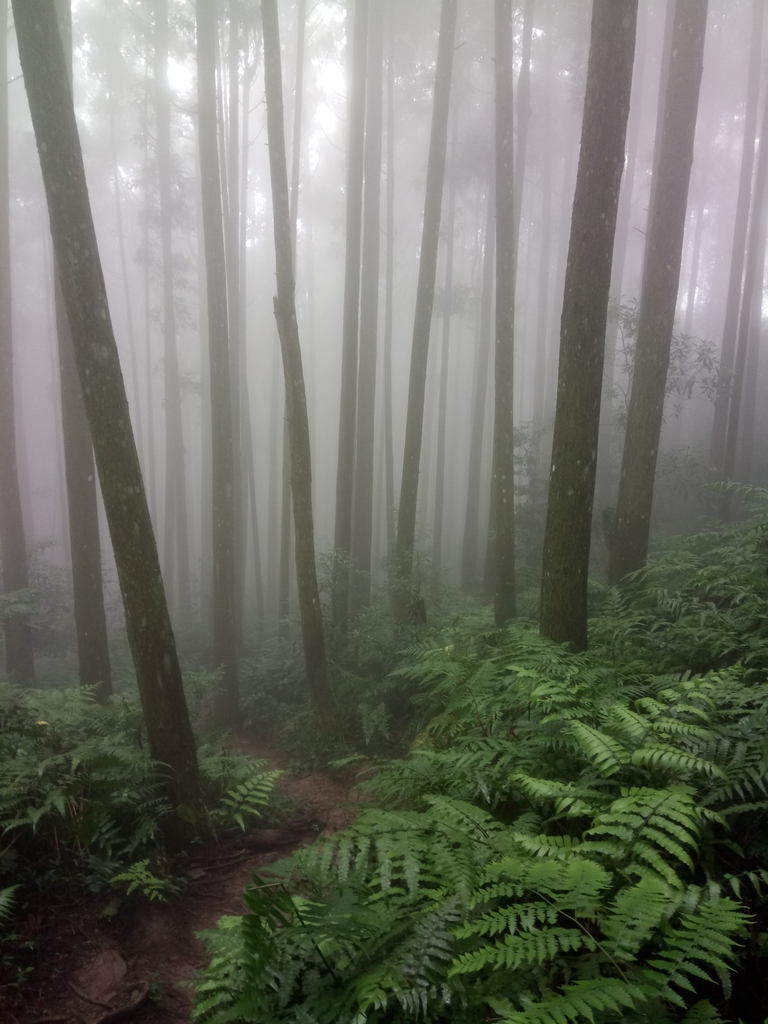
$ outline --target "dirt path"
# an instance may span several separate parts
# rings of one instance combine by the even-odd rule
[[[114,895],[109,893],[73,905],[51,904],[49,914],[41,913],[37,926],[37,960],[34,973],[15,999],[10,991],[0,1012],[4,1024],[54,1024],[107,1024],[119,1018],[137,1024],[177,1024],[188,1021],[192,1000],[187,984],[206,963],[205,952],[195,933],[214,928],[221,915],[243,913],[241,894],[252,873],[350,822],[356,813],[354,776],[322,772],[303,775],[285,774],[277,788],[294,799],[299,809],[297,818],[270,829],[198,847],[180,869],[186,885],[182,893],[166,903],[131,898],[110,918],[102,913]],[[234,744],[238,750],[266,758],[270,768],[282,767],[279,755],[239,737]],[[126,1014],[116,1018],[114,1011],[126,1007]]]

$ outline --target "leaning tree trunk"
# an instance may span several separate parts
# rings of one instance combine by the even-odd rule
[[[502,627],[516,612],[515,581],[513,387],[515,274],[516,264],[514,184],[513,176],[513,95],[512,28],[512,0],[495,0],[496,186],[496,308],[494,424],[491,504],[494,511],[494,534],[493,587],[495,624]]]
[[[549,497],[543,556],[540,627],[542,635],[561,643],[570,642],[578,651],[587,648],[587,585],[606,324],[615,228],[624,157],[624,145],[629,108],[638,1],[634,0],[594,0],[591,39],[577,180],[574,198],[561,324],[561,343]]]
[[[643,566],[647,555],[655,471],[662,423],[672,333],[676,307],[702,68],[708,0],[676,0],[664,118],[657,130],[662,132],[656,185],[650,211],[632,383],[614,529],[609,552],[609,580],[614,583]]]
[[[5,596],[29,588],[27,554],[17,462],[14,402],[14,384],[11,297],[11,279],[8,108],[7,37],[7,4],[0,13],[0,555],[2,559],[2,591]],[[18,684],[29,684],[34,678],[34,655],[31,628],[28,615],[18,612],[4,616],[5,666],[7,677]]]
[[[738,327],[754,162],[763,31],[764,0],[753,0],[751,30],[751,45],[748,69],[743,144],[735,221],[731,255],[725,317],[720,355],[718,392],[715,400],[710,452],[710,465],[717,476],[722,474],[724,460],[730,389]]]
[[[348,619],[349,585],[348,561],[351,547],[358,348],[363,172],[364,154],[365,107],[368,0],[356,0],[355,6],[348,108],[349,120],[347,167],[345,269],[342,337],[342,359],[334,543],[334,583],[332,596],[334,621],[344,630]]]
[[[380,247],[380,206],[382,158],[383,13],[381,4],[375,4],[369,15],[366,128],[364,166],[365,190],[364,194],[358,383],[354,480],[354,511],[351,554],[356,575],[350,589],[351,610],[355,612],[370,602],[373,513],[375,408],[376,404],[376,373],[378,353],[378,330]]]
[[[217,135],[215,66],[217,25],[215,8],[210,0],[197,0],[198,127],[207,295],[212,439],[212,498],[213,548],[212,629],[215,666],[223,671],[223,687],[217,692],[216,715],[219,721],[234,725],[238,714],[237,646],[235,617],[234,464],[232,407],[223,221]]]
[[[62,422],[73,589],[73,600],[80,683],[94,687],[98,699],[104,700],[113,692],[103,589],[96,477],[91,437],[60,280],[54,255],[54,289],[60,376]],[[56,6],[60,34],[71,83],[71,12],[69,0],[59,0]]]
[[[295,305],[288,183],[285,144],[279,28],[276,0],[261,0],[265,63],[265,92],[276,261],[277,296],[274,305],[284,367],[287,421],[290,449],[298,595],[306,672],[310,698],[318,716],[328,730],[334,728],[334,701],[328,672],[322,614],[316,573],[312,506],[310,442],[301,352]]]
[[[201,801],[195,748],[151,523],[108,306],[65,61],[52,0],[12,0],[20,58],[38,150],[50,216],[52,235],[80,379],[87,384],[83,391],[126,617],[126,626],[137,677],[151,756],[167,768],[164,791],[178,813],[176,824],[200,814]]]
[[[431,131],[426,180],[424,214],[411,357],[402,478],[392,589],[392,605],[395,619],[405,621],[412,606],[411,579],[416,522],[416,515],[429,341],[434,299],[438,245],[446,158],[448,121],[457,9],[457,0],[442,0]]]

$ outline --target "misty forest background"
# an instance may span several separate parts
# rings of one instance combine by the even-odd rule
[[[12,0],[0,29],[0,540],[5,678],[0,690],[0,921],[15,928],[54,872],[70,885],[173,898],[173,862],[201,835],[225,835],[281,813],[267,762],[231,748],[232,733],[274,746],[303,766],[364,757],[372,803],[347,830],[296,853],[273,882],[245,891],[249,914],[208,937],[212,966],[199,978],[194,1013],[201,1020],[508,1020],[763,1020],[768,783],[765,731],[768,600],[768,378],[763,348],[768,176],[768,13],[763,0],[499,0],[492,3],[300,0]],[[0,961],[21,991],[30,970],[5,934]]]

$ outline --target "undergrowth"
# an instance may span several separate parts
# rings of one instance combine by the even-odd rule
[[[224,919],[204,937],[213,958],[198,980],[194,1020],[207,1023],[284,1021],[351,1024],[412,1020],[466,1022],[493,1019],[529,1024],[577,1022],[762,1021],[766,1010],[760,986],[764,948],[768,794],[767,569],[763,527],[754,525],[680,540],[623,591],[604,591],[602,612],[591,624],[591,652],[576,656],[541,639],[530,626],[491,631],[476,619],[455,623],[411,646],[389,682],[408,687],[416,706],[412,749],[403,759],[379,762],[367,784],[377,805],[365,805],[354,824],[255,877],[243,895],[249,913]]]
[[[0,888],[19,885],[26,893],[67,878],[98,892],[119,872],[156,858],[162,851],[162,822],[170,810],[161,794],[162,768],[149,758],[138,700],[117,695],[101,706],[88,689],[24,690],[0,683]],[[198,747],[200,771],[212,831],[249,827],[263,812],[278,773],[265,771],[265,762],[229,751],[223,743],[207,742]]]

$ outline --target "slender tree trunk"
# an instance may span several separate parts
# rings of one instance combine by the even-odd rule
[[[386,266],[383,370],[384,374],[383,400],[384,404],[385,482],[387,539],[387,563],[391,565],[395,547],[395,511],[392,388],[392,348],[394,281],[394,252],[395,140],[394,91],[394,8],[390,6],[388,20],[387,124],[386,191]]]
[[[223,673],[222,687],[216,694],[215,712],[219,721],[231,725],[236,723],[239,711],[235,612],[234,471],[233,425],[231,399],[232,386],[228,328],[221,184],[217,143],[215,58],[217,29],[215,5],[209,0],[197,0],[198,125],[207,293],[212,435],[212,482],[213,564],[212,623],[214,663]]]
[[[242,455],[241,472],[244,493],[243,508],[243,524],[247,522],[247,512],[249,506],[254,556],[254,577],[257,623],[263,627],[265,620],[264,591],[260,545],[260,536],[256,498],[256,486],[247,362],[247,249],[249,134],[250,91],[256,66],[252,63],[246,70],[243,82],[243,112],[241,158],[240,229],[240,262],[241,333],[240,374],[241,446]],[[246,481],[249,489],[245,492]]]
[[[665,6],[665,15],[662,45],[660,82],[657,99],[656,126],[661,126],[663,122],[667,96],[673,41],[673,34],[676,4],[677,0],[664,0]],[[651,180],[647,224],[650,225],[653,217],[659,174],[658,175],[661,150],[661,133],[657,131],[654,143],[651,172]],[[645,234],[644,265],[648,258],[649,244],[648,232]]]
[[[116,133],[116,115],[117,99],[115,91],[110,87],[109,107],[110,146],[114,187],[115,211],[119,255],[125,307],[133,400],[133,414],[135,419],[139,453],[143,456],[143,443],[145,438],[140,397],[140,385],[133,311],[124,234],[122,204],[120,196],[120,185],[121,177],[119,168]]]
[[[244,342],[242,326],[240,247],[239,61],[240,52],[239,39],[239,0],[229,0],[228,81],[228,102],[226,182],[226,215],[224,233],[225,238],[231,396],[234,489],[233,487],[235,586],[234,597],[236,642],[238,654],[242,646],[245,574],[245,520],[244,503],[247,499],[241,444],[242,349]],[[224,81],[224,72],[222,67],[222,85]]]
[[[523,18],[521,63],[518,81],[517,104],[518,119],[514,171],[514,202],[513,215],[515,238],[514,245],[515,249],[514,256],[516,265],[518,247],[525,176],[528,130],[531,115],[530,78],[531,48],[535,6],[535,0],[525,0]],[[510,113],[510,124],[513,117]]]
[[[149,117],[150,86],[149,71],[149,60],[147,56],[145,71],[145,85],[143,111],[144,115],[143,165],[144,173],[144,228],[143,233],[144,307],[145,367],[145,378],[147,421],[148,467],[148,488],[149,506],[153,521],[157,524],[157,483],[154,417],[154,399],[152,345],[151,267],[151,245],[150,228],[152,209],[151,204],[149,170],[149,140],[150,136]]]
[[[666,101],[663,121],[656,129],[662,131],[654,201],[651,205],[632,383],[617,505],[616,522],[609,553],[609,580],[614,583],[643,566],[647,555],[655,471],[661,429],[672,332],[676,307],[703,59],[708,0],[676,0]]]
[[[695,304],[698,287],[701,250],[704,221],[704,214],[705,200],[704,189],[702,186],[702,194],[697,205],[695,216],[695,225],[691,259],[691,267],[687,292],[686,312],[683,329],[684,335],[691,336]]]
[[[762,306],[762,287],[764,271],[764,223],[766,212],[766,192],[768,188],[768,145],[760,144],[750,214],[749,235],[747,245],[743,291],[727,424],[724,455],[723,478],[727,481],[733,480],[735,475],[738,437],[740,429],[746,364],[749,346],[759,344],[760,333],[759,326],[752,323],[755,305]],[[768,140],[768,87],[766,87],[760,138]],[[728,520],[731,514],[731,494],[725,493],[722,499],[720,512],[723,519]]]
[[[542,211],[540,225],[537,231],[540,239],[536,327],[536,347],[534,363],[534,399],[533,404],[529,489],[528,502],[535,508],[539,498],[541,451],[544,419],[548,330],[550,322],[549,300],[550,290],[550,269],[552,229],[552,150],[550,134],[546,132],[541,160]],[[548,6],[545,26],[542,111],[542,124],[551,123],[552,111],[552,82],[553,72],[552,49],[552,24],[551,7]]]
[[[431,131],[426,181],[424,215],[411,357],[402,478],[392,594],[393,612],[397,620],[405,621],[411,608],[411,576],[416,523],[416,513],[428,352],[434,297],[443,185],[445,174],[448,120],[456,22],[456,0],[442,0]]]
[[[13,0],[13,10],[20,57],[48,203],[54,245],[80,379],[89,383],[83,390],[125,610],[127,631],[135,666],[151,756],[165,766],[165,792],[178,814],[174,826],[199,816],[201,804],[195,748],[155,544],[106,295],[65,61],[52,0]],[[169,825],[169,839],[178,839],[178,832]]]
[[[59,272],[54,256],[54,290],[60,373],[62,420],[66,476],[75,622],[80,683],[94,687],[98,699],[105,700],[112,692],[112,683],[103,592],[96,477],[91,437],[64,299],[59,281]],[[68,0],[59,0],[56,7],[64,55],[71,74],[71,12]]]
[[[169,43],[168,0],[155,0],[155,102],[157,122],[157,138],[163,289],[164,388],[166,424],[166,470],[164,552],[164,568],[169,590],[172,594],[176,583],[182,621],[188,624],[191,618],[191,596],[186,496],[186,477],[176,333],[174,282],[171,117],[170,87],[168,81],[168,49]]]
[[[334,541],[335,555],[333,595],[333,618],[339,627],[345,630],[348,616],[349,590],[348,564],[351,545],[358,350],[359,309],[364,148],[368,0],[355,0],[354,29],[349,86],[348,116],[349,120],[347,166],[345,271],[342,340],[342,360]]]
[[[12,323],[10,222],[7,38],[7,4],[0,13],[0,547],[3,593],[7,595],[28,589],[29,583],[26,542],[17,464]],[[8,679],[19,684],[28,684],[34,680],[34,652],[29,618],[26,614],[17,613],[4,617],[5,655],[5,669]]]
[[[482,452],[491,348],[491,322],[493,295],[493,279],[495,259],[495,172],[489,183],[486,226],[484,234],[483,259],[477,365],[470,432],[467,501],[466,508],[462,552],[461,578],[463,590],[471,591],[477,589],[480,510],[479,499],[481,484]]]
[[[743,144],[735,222],[731,253],[728,288],[720,358],[718,392],[715,400],[710,452],[710,465],[715,475],[721,477],[724,463],[730,387],[738,327],[750,203],[755,152],[764,14],[765,6],[763,0],[753,0],[752,10],[750,55],[748,69]]]
[[[550,488],[543,554],[540,629],[544,636],[582,651],[587,645],[587,587],[605,337],[614,237],[623,165],[636,32],[637,0],[594,0],[578,174],[574,199],[561,324],[561,340]]]
[[[432,587],[434,600],[439,598],[443,552],[443,543],[446,442],[449,365],[453,294],[454,256],[456,225],[456,156],[458,121],[458,103],[454,101],[453,118],[451,129],[451,151],[452,165],[448,173],[449,182],[448,205],[446,223],[446,253],[440,369],[435,486],[435,498],[432,553]]]
[[[354,513],[351,551],[353,564],[357,574],[351,589],[351,606],[354,613],[370,602],[373,513],[375,410],[376,402],[376,375],[378,352],[379,273],[380,265],[380,206],[382,159],[383,17],[382,4],[375,4],[369,16],[366,129],[364,164],[365,183],[361,285],[357,417],[354,477]]]
[[[496,186],[496,309],[494,425],[491,503],[494,510],[494,566],[493,575],[494,611],[496,626],[502,626],[516,614],[515,579],[513,384],[515,273],[516,269],[513,162],[513,73],[512,50],[512,0],[495,0]]]
[[[292,517],[291,460],[287,421],[284,421],[282,438],[281,517],[279,568],[279,591],[278,600],[279,634],[282,641],[287,644],[290,631],[290,573],[291,551],[294,541],[294,529]],[[289,211],[291,230],[291,248],[295,278],[297,246],[299,186],[301,174],[301,155],[304,55],[306,11],[306,0],[299,0],[297,19],[297,36],[292,145],[291,187]]]
[[[296,567],[305,664],[309,693],[316,712],[327,730],[333,728],[334,702],[328,674],[322,616],[316,573],[312,508],[310,443],[300,344],[294,298],[295,284],[294,279],[284,127],[279,29],[276,0],[261,0],[265,63],[265,87],[276,262],[277,294],[274,305],[282,352],[286,390],[287,418],[291,459],[291,477],[296,547]]]
[[[743,391],[743,407],[739,432],[738,468],[736,472],[741,483],[753,484],[753,468],[756,412],[760,362],[760,352],[763,337],[762,314],[762,305],[765,289],[764,271],[766,251],[766,211],[764,202],[761,238],[759,246],[758,267],[763,269],[763,274],[758,268],[758,273],[762,279],[757,282],[753,297],[749,333],[749,342],[745,368]]]

